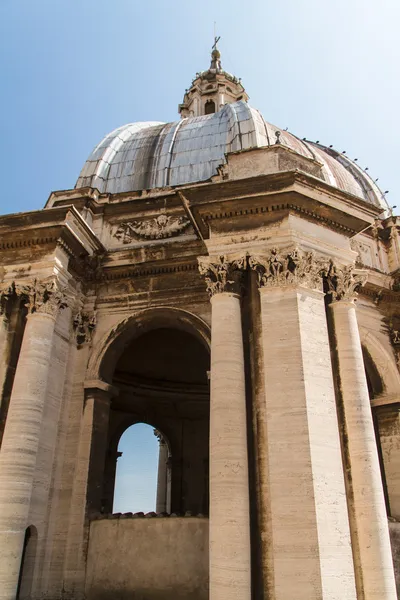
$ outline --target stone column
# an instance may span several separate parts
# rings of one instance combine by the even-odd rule
[[[375,409],[376,418],[382,453],[382,457],[386,479],[387,492],[390,509],[390,515],[400,522],[400,404],[397,402],[393,404],[378,406]]]
[[[167,512],[167,481],[168,473],[167,475],[168,467],[168,447],[166,442],[162,435],[159,431],[155,430],[155,434],[159,441],[159,450],[158,471],[157,484],[156,507],[156,513],[162,513]]]
[[[208,290],[211,296],[212,312],[210,419],[210,523],[209,527],[210,543],[210,600],[251,600],[250,537],[247,433],[243,343],[239,286],[241,273],[239,269],[244,267],[244,260],[228,262],[223,256],[214,262],[206,259],[200,260],[200,271],[205,276]]]
[[[42,416],[47,386],[55,321],[58,309],[65,306],[65,298],[56,288],[54,283],[42,284],[36,281],[32,285],[24,287],[21,292],[27,295],[29,312],[15,377],[0,454],[0,600],[14,600],[17,588],[25,535],[30,506],[31,495],[41,428]]]
[[[268,513],[265,517],[270,521],[269,593],[276,600],[356,600],[356,591],[342,461],[322,282],[323,260],[295,249],[282,251],[274,249],[264,257],[250,257],[249,264],[259,275],[265,386],[267,459]]]
[[[362,277],[353,273],[351,267],[336,269],[332,267],[327,277],[333,300],[330,306],[333,316],[340,381],[341,423],[343,430],[343,440],[345,465],[348,476],[348,497],[358,597],[367,600],[397,600],[385,502],[382,484],[369,396],[364,366],[354,301],[356,295],[355,290],[362,282]]]
[[[9,325],[9,314],[11,301],[15,294],[15,288],[13,283],[0,290],[0,407],[1,405],[4,386],[6,378],[9,358],[9,345],[8,341]]]

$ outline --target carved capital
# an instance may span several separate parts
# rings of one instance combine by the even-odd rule
[[[324,272],[326,272],[327,262],[320,258],[315,256],[313,252],[303,252],[296,248],[291,250],[279,250],[274,247],[267,256],[249,256],[249,266],[257,273],[258,279],[258,283],[260,287],[277,287],[299,285],[319,290],[322,290],[322,277]]]
[[[215,293],[228,292],[239,294],[241,290],[243,271],[246,266],[246,257],[231,260],[222,255],[215,259],[208,257],[200,257],[198,260],[200,273],[204,276],[206,283],[207,291],[211,298]]]
[[[4,285],[0,289],[0,316],[4,316],[7,320],[11,304],[16,295],[15,283],[13,282],[10,284]]]
[[[16,285],[16,290],[18,294],[24,297],[26,306],[30,314],[37,313],[41,313],[48,314],[54,317],[57,316],[58,311],[66,307],[68,303],[65,295],[62,290],[59,289],[55,281],[49,281],[41,282],[35,279],[31,284]]]
[[[128,244],[136,240],[148,240],[163,239],[176,236],[189,227],[190,222],[185,216],[176,217],[164,214],[161,214],[155,218],[143,221],[138,221],[124,222],[120,224],[113,235],[124,244]]]
[[[79,347],[80,347],[87,343],[90,343],[96,326],[96,312],[88,313],[84,312],[80,309],[75,315],[73,319],[73,328],[77,345]]]
[[[353,265],[349,265],[342,267],[338,267],[331,261],[326,274],[326,279],[328,286],[328,292],[331,296],[333,301],[338,301],[342,300],[354,302],[358,295],[357,290],[366,283],[367,277],[365,273],[356,272]]]

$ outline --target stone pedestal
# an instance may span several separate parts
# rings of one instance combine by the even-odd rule
[[[348,475],[348,489],[353,551],[356,573],[358,597],[367,600],[396,600],[396,593],[386,511],[369,397],[354,302],[351,292],[352,285],[351,278],[346,278],[344,288],[335,292],[336,300],[331,305],[333,316],[338,358],[341,398],[341,416],[343,431],[345,464]]]
[[[57,304],[50,295],[38,309],[28,317],[13,387],[0,455],[0,600],[15,600],[26,528],[30,525],[27,521],[29,512],[32,486],[40,435],[43,409],[47,387]]]
[[[236,267],[241,265],[221,258],[220,262],[201,264],[201,271],[206,277],[208,290],[212,296],[210,421],[210,547],[210,600],[251,600],[250,539],[247,431],[243,341],[240,299],[238,294],[240,274]]]
[[[282,255],[276,270],[268,259],[253,263],[253,267],[260,269],[260,286],[267,429],[269,504],[271,562],[270,585],[275,600],[356,600],[355,582],[341,453],[323,293],[314,286],[321,288],[322,280],[318,277],[318,264],[315,265],[315,277],[308,278],[296,275],[296,263],[292,265],[293,270],[285,273],[286,255]]]
[[[375,412],[382,453],[382,457],[386,478],[387,492],[390,510],[390,515],[400,522],[400,403],[376,407]]]

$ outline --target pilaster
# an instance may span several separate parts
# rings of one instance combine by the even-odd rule
[[[271,537],[270,579],[269,592],[275,600],[293,600],[294,589],[296,600],[355,600],[356,594],[343,470],[341,455],[322,281],[322,274],[326,268],[326,262],[313,254],[295,249],[283,250],[273,249],[265,256],[250,256],[249,265],[257,272],[260,288],[266,407],[267,460],[269,496],[269,514]]]
[[[382,458],[386,477],[387,492],[390,510],[390,516],[400,522],[400,403],[375,407],[375,412],[382,454]]]

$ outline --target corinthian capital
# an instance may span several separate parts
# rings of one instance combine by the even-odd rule
[[[293,285],[300,285],[308,287],[312,289],[322,289],[322,276],[327,267],[327,261],[315,256],[313,252],[303,252],[296,248],[289,250],[279,250],[274,247],[267,256],[249,256],[249,266],[258,274],[258,282],[260,287],[279,287]]]
[[[367,279],[367,273],[355,272],[354,265],[350,265],[342,267],[338,267],[331,261],[327,272],[326,279],[328,284],[329,292],[332,297],[333,301],[344,300],[354,302],[358,294],[357,289],[364,285]]]
[[[49,314],[55,317],[58,311],[66,307],[67,305],[67,299],[63,291],[59,289],[55,281],[47,281],[41,282],[35,279],[32,283],[17,286],[17,293],[23,296],[26,300],[25,305],[28,309],[28,313],[42,313]]]
[[[207,290],[210,296],[223,292],[240,293],[241,283],[243,274],[246,264],[246,258],[242,257],[235,259],[229,259],[225,256],[221,255],[216,259],[208,257],[201,257],[198,259],[200,272],[205,278]]]

